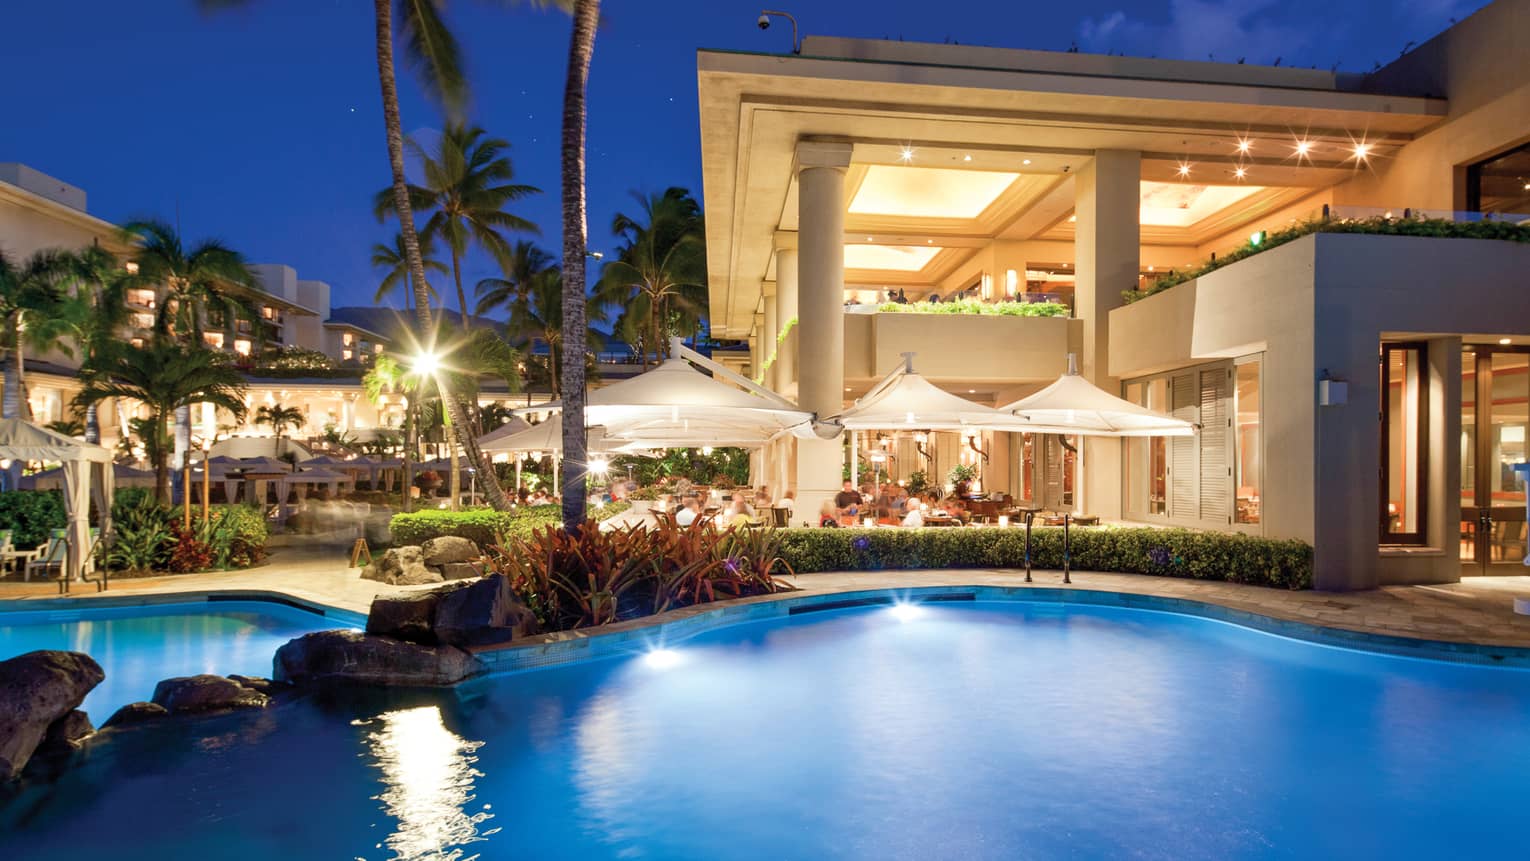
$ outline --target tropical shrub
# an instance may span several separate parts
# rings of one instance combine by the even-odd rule
[[[950,302],[935,302],[883,303],[877,306],[878,312],[887,313],[1000,316],[1027,317],[1068,317],[1069,310],[1066,304],[1051,301],[1035,302],[1004,301],[988,303],[975,299],[963,299]]]
[[[516,593],[535,612],[544,630],[561,630],[602,625],[695,604],[792,589],[775,576],[792,573],[780,557],[778,534],[768,530],[715,530],[700,524],[685,528],[667,524],[602,531],[596,521],[588,521],[573,534],[547,525],[527,535],[490,548],[489,569],[508,576]]]
[[[169,508],[159,505],[151,492],[127,494],[127,490],[142,490],[138,488],[130,488],[118,493],[113,508],[113,540],[106,550],[105,563],[113,569],[140,572],[165,569],[169,563],[174,535],[173,530],[174,514]]]
[[[394,514],[389,524],[394,545],[420,545],[429,539],[444,536],[467,537],[483,548],[508,539],[527,537],[540,528],[561,523],[561,507],[553,504],[520,507],[512,511],[503,512],[485,508],[456,511],[432,510]],[[629,509],[630,505],[625,502],[615,502],[602,506],[590,506],[590,517],[598,523]]]
[[[199,535],[198,528],[194,525],[189,531],[179,520],[172,520],[171,528],[172,536],[169,557],[165,567],[172,573],[191,573],[211,568],[215,555],[213,547]]]
[[[1246,258],[1314,233],[1332,233],[1485,239],[1530,243],[1530,228],[1506,221],[1457,222],[1448,220],[1416,217],[1398,218],[1378,216],[1369,218],[1321,218],[1302,222],[1282,230],[1259,233],[1239,247],[1221,256],[1213,258],[1195,268],[1172,272],[1159,278],[1143,290],[1129,289],[1122,292],[1123,299],[1129,303],[1148,297]]]
[[[222,570],[248,568],[264,559],[269,532],[260,510],[244,506],[213,506],[206,525],[195,512],[190,532],[184,530],[181,509],[159,505],[151,495],[118,493],[114,508],[113,541],[106,553],[107,564],[115,569],[142,573],[153,570],[183,573],[212,569]]]
[[[1237,534],[1140,527],[1072,528],[1071,533],[1071,567],[1076,570],[1145,574],[1231,582],[1291,589],[1312,588],[1313,549],[1301,541],[1263,538]],[[789,529],[780,530],[780,556],[796,573],[900,569],[1022,568],[1025,560],[1025,531],[1019,528],[1001,529],[934,528],[918,529]],[[1059,570],[1063,562],[1063,529],[1043,526],[1032,531],[1032,566]]]
[[[17,548],[28,549],[38,546],[47,541],[53,529],[63,529],[66,525],[65,511],[61,495],[56,491],[8,491],[0,494],[0,529],[12,530],[12,545]]]

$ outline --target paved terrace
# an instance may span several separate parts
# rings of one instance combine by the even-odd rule
[[[1530,617],[1513,614],[1512,597],[1530,595],[1530,576],[1469,578],[1460,583],[1434,586],[1397,586],[1356,593],[1295,592],[1260,587],[1152,576],[1074,572],[1072,589],[1120,592],[1201,601],[1274,618],[1359,632],[1481,645],[1530,648]],[[374,595],[429,587],[393,587],[359,579],[359,570],[347,568],[344,552],[333,548],[278,548],[264,565],[245,571],[113,580],[109,592],[97,593],[92,583],[76,587],[71,596],[89,602],[101,594],[117,596],[251,590],[283,593],[296,598],[365,614]],[[931,586],[1057,587],[1062,584],[1060,571],[1037,571],[1032,584],[1024,584],[1022,571],[990,569],[807,574],[787,579],[808,594]],[[54,583],[0,581],[0,600],[57,598]]]

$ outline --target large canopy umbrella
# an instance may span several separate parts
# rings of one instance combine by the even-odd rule
[[[68,539],[65,576],[75,580],[83,574],[87,555],[90,550],[89,511],[93,496],[97,505],[103,537],[110,534],[110,514],[115,478],[110,449],[87,443],[18,418],[0,419],[0,458],[25,461],[61,462],[64,476],[63,496],[68,527]]]
[[[973,402],[939,388],[912,370],[913,353],[905,353],[905,363],[852,405],[829,421],[845,429],[864,430],[1024,430],[1023,421],[1006,412]]]
[[[58,467],[21,478],[18,487],[24,490],[63,490],[65,483],[65,467]],[[115,487],[153,487],[155,483],[155,474],[151,471],[138,469],[127,464],[114,464],[113,469],[114,483]]]
[[[1070,367],[1070,371],[1042,390],[1001,408],[1026,422],[1026,432],[1113,437],[1192,436],[1198,427],[1194,423],[1152,410],[1112,395],[1095,386]]]
[[[518,416],[513,416],[500,426],[478,438],[480,448],[524,431],[532,427],[530,423]]]
[[[741,440],[760,445],[783,431],[811,422],[814,416],[775,393],[761,387],[675,342],[671,357],[652,370],[590,392],[585,414],[587,426],[603,426],[608,437],[652,448],[674,439],[695,440],[688,445],[735,444]],[[556,403],[527,408],[519,412],[560,411],[562,404]]]

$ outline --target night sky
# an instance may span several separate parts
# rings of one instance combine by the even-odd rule
[[[335,287],[334,304],[370,304],[379,275],[369,265],[369,246],[393,234],[370,215],[371,195],[389,182],[375,64],[371,3],[366,0],[268,0],[241,11],[205,16],[191,0],[134,2],[8,2],[0,21],[0,161],[20,161],[87,190],[91,213],[117,223],[142,214],[179,219],[186,237],[219,236],[257,262],[282,262]],[[809,34],[1063,50],[1076,43],[1084,51],[1247,62],[1368,70],[1486,4],[1483,0],[1077,0],[1067,3],[900,0],[781,1]],[[759,31],[760,0],[607,0],[593,65],[590,98],[589,188],[591,248],[611,249],[611,215],[635,209],[629,192],[684,185],[701,194],[694,52],[699,48],[787,52],[790,36],[784,23]],[[569,23],[564,14],[499,3],[454,0],[448,16],[464,45],[475,97],[470,116],[492,134],[509,139],[518,180],[545,189],[517,211],[542,227],[541,243],[556,251],[560,232],[557,193],[559,114]],[[400,66],[404,130],[429,135],[441,120]],[[473,259],[465,283],[496,273],[488,259]]]

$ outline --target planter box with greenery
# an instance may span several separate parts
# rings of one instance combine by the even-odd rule
[[[1312,548],[1303,542],[1180,529],[1109,527],[1071,530],[1072,569],[1182,577],[1295,589],[1312,588]],[[794,528],[782,530],[781,557],[797,572],[967,568],[1023,568],[1025,558],[1025,533],[1022,528],[994,529],[815,529]],[[1032,566],[1042,569],[1062,568],[1063,529],[1050,527],[1032,531]]]
[[[561,523],[561,506],[548,504],[522,507],[507,513],[485,508],[454,511],[432,510],[395,514],[390,521],[389,526],[394,545],[419,545],[430,539],[443,536],[456,536],[470,539],[481,547],[487,547],[504,540],[528,538],[538,528]],[[600,507],[590,507],[590,517],[601,522],[628,509],[627,503],[619,502]]]

